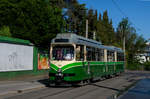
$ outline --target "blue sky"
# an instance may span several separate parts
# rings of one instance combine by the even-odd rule
[[[150,0],[114,0],[119,6],[124,13],[125,13],[128,18],[129,16],[129,20],[133,23],[132,26],[136,28],[138,34],[143,36],[145,39],[149,39],[150,37]],[[116,28],[118,24],[122,19],[124,17],[123,14],[121,14],[112,1],[113,0],[78,0],[80,4],[86,4],[86,6],[89,10],[91,8],[96,10],[97,9],[99,13],[103,13],[106,9],[108,11],[108,15],[113,21],[113,26]]]

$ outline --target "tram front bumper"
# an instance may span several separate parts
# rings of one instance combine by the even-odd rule
[[[50,80],[52,80],[56,82],[58,81],[59,82],[64,81],[65,76],[66,77],[70,77],[68,78],[73,77],[76,75],[73,73],[49,73]]]

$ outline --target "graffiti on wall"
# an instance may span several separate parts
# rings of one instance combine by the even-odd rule
[[[49,59],[47,54],[43,54],[39,53],[38,56],[38,69],[40,70],[45,69],[49,69],[50,65],[49,64]]]
[[[33,46],[18,45],[16,44],[0,43],[0,51],[1,49],[0,54],[0,72],[14,71],[29,70],[33,70]]]

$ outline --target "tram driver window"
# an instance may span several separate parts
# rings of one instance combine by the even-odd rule
[[[84,61],[84,46],[82,45],[76,45],[76,60],[79,61]]]
[[[59,46],[54,46],[53,48],[52,55],[52,59],[55,60],[63,60],[68,61],[73,60],[74,56],[74,47],[72,46],[61,46],[57,45]]]

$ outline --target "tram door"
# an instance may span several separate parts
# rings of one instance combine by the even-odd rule
[[[84,61],[84,46],[82,45],[76,45],[76,61]]]

